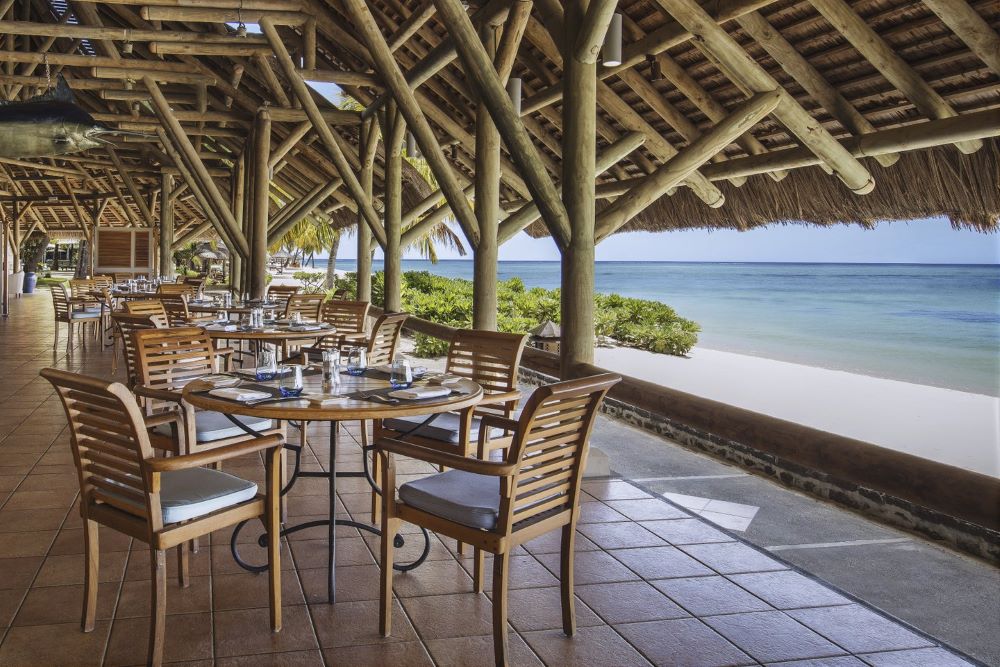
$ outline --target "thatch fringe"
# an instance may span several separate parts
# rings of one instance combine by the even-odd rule
[[[700,228],[709,229],[724,228],[744,230],[776,224],[814,224],[819,225],[854,224],[873,229],[879,222],[947,217],[955,229],[965,228],[985,232],[996,232],[1000,221],[1000,139],[984,141],[984,147],[972,155],[964,155],[952,146],[905,153],[895,165],[885,169],[872,159],[865,161],[876,180],[876,190],[865,196],[853,195],[836,178],[815,167],[793,170],[780,184],[764,175],[750,177],[739,189],[727,182],[716,183],[726,196],[726,205],[717,209],[708,208],[685,187],[672,196],[664,196],[620,231],[659,231]],[[532,237],[548,234],[540,222],[528,229]]]

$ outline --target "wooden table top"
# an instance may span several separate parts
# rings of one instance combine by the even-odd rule
[[[188,384],[183,391],[184,399],[196,408],[230,414],[275,419],[313,421],[332,421],[385,418],[433,414],[463,409],[477,404],[483,396],[483,389],[474,382],[464,379],[450,386],[453,390],[449,396],[418,401],[400,401],[391,404],[374,399],[344,398],[334,404],[321,406],[303,398],[259,405],[250,405],[212,396],[204,392],[211,387],[196,380]],[[365,376],[356,377],[341,374],[341,385],[336,395],[343,396],[360,392],[376,392],[390,387],[389,381]],[[304,394],[322,394],[322,374],[316,374],[303,377]],[[246,380],[241,385],[261,385],[274,388],[278,387],[279,381],[261,382]],[[413,386],[423,386],[422,381],[416,381]]]
[[[329,325],[324,325],[324,328],[317,330],[293,330],[285,326],[267,327],[263,329],[250,329],[230,331],[205,327],[206,333],[214,339],[243,340],[276,341],[311,339],[317,339],[338,334],[335,328]]]

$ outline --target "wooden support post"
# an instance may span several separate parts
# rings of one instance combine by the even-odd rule
[[[231,206],[237,225],[242,229],[244,225],[244,203],[246,195],[245,187],[246,183],[246,163],[247,153],[245,149],[236,160],[234,171],[231,177]],[[238,289],[241,283],[244,269],[243,259],[238,252],[230,252],[230,266],[229,285]]]
[[[254,127],[253,176],[253,224],[252,245],[249,259],[251,280],[250,289],[251,298],[258,299],[263,298],[266,290],[269,198],[270,178],[268,167],[268,159],[270,152],[271,121],[267,110],[258,112]]]
[[[402,266],[401,225],[403,141],[406,128],[405,121],[393,100],[386,108],[386,125],[384,129],[385,141],[384,210],[385,229],[387,241],[384,251],[384,309],[388,312],[401,312]]]
[[[159,237],[159,275],[171,278],[175,275],[172,246],[174,239],[174,231],[175,219],[173,202],[169,196],[173,188],[174,178],[168,174],[161,174],[161,186],[162,192],[160,200]]]
[[[978,57],[997,75],[1000,76],[1000,37],[980,14],[969,4],[968,0],[923,0],[923,4],[927,5],[970,49]]]
[[[575,43],[576,47],[574,55],[583,63],[596,63],[607,31],[613,15],[618,4],[618,0],[591,0]]]
[[[546,172],[538,153],[510,100],[489,56],[485,52],[473,26],[459,0],[435,0],[438,11],[453,38],[466,74],[481,101],[486,104],[512,158],[526,180],[533,197],[538,203],[546,225],[559,246],[564,248],[568,244],[571,226],[567,210],[560,198],[554,184]],[[360,0],[347,0],[354,3]]]
[[[126,187],[133,201],[139,210],[143,221],[146,226],[150,228],[154,227],[154,222],[152,213],[146,202],[140,193],[129,170],[122,162],[115,149],[108,145],[106,149],[114,165]]]
[[[380,245],[385,246],[385,235],[377,213],[369,200],[365,200],[363,190],[349,162],[312,97],[310,90],[302,78],[283,43],[273,23],[267,18],[263,18],[259,25],[263,30],[275,54],[278,63],[292,87],[294,93],[328,152],[348,191],[357,204],[359,211]]]
[[[570,224],[570,237],[562,252],[561,269],[561,319],[560,374],[565,379],[572,377],[574,365],[581,363],[592,363],[594,356],[594,293],[595,229],[596,112],[597,96],[596,62],[581,62],[575,48],[588,8],[589,0],[567,0],[564,4],[564,31],[562,41],[565,93],[562,109],[563,127],[563,156],[562,197]]]
[[[474,260],[473,295],[473,329],[497,330],[497,284],[498,230],[500,211],[500,136],[485,103],[480,100],[476,112],[476,159],[474,179],[475,187],[475,212],[479,227],[479,242],[473,250]],[[492,60],[496,59],[498,34],[501,26],[494,24],[485,24],[480,27],[480,34],[487,56]]]
[[[362,141],[359,147],[359,153],[362,157],[362,166],[360,180],[366,201],[371,202],[373,197],[373,186],[375,161],[379,139],[379,127],[375,118],[366,121],[362,128]],[[371,286],[372,250],[369,245],[373,242],[370,231],[359,212],[357,235],[357,300],[371,301]]]
[[[733,110],[727,118],[713,127],[682,151],[678,156],[661,167],[656,172],[620,198],[602,212],[596,226],[596,238],[599,242],[618,229],[680,182],[685,177],[774,110],[781,102],[781,93],[777,91],[759,93]]]
[[[416,11],[411,14],[403,23],[399,25],[397,30],[389,42],[389,49],[394,52],[413,36],[434,14],[435,8],[432,0],[425,0],[424,4]]]

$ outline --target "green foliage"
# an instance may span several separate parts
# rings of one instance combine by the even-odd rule
[[[679,316],[671,307],[659,302],[625,297],[615,294],[596,294],[595,299],[595,333],[600,338],[612,338],[622,345],[665,354],[684,355],[697,343],[698,324]],[[472,323],[472,283],[466,280],[447,278],[424,272],[405,272],[402,290],[402,303],[404,310],[418,317],[458,328],[470,328]],[[526,332],[546,320],[560,322],[560,294],[558,289],[527,288],[519,278],[498,282],[498,329],[507,332]],[[417,334],[415,354],[428,357],[441,356],[447,352],[448,342]],[[382,303],[384,278],[381,272],[372,276],[372,303]],[[337,280],[334,289],[345,289],[356,294],[356,274],[348,274]]]
[[[322,287],[326,275],[322,272],[298,271],[291,276],[295,279],[301,281],[302,285],[302,291],[306,293],[318,293],[323,291]]]

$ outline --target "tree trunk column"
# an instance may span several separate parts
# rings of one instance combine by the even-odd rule
[[[244,204],[246,192],[246,149],[235,162],[235,169],[231,180],[232,206],[233,214],[239,228],[246,233],[245,220],[245,208]],[[229,248],[229,285],[240,293],[243,280],[244,266],[242,258],[234,248]]]
[[[251,283],[249,287],[251,298],[258,299],[263,298],[266,290],[266,275],[269,199],[269,175],[268,160],[270,153],[271,120],[268,111],[261,111],[256,116],[254,134],[253,171],[253,196],[252,225],[253,231],[250,256],[250,267]]]
[[[571,378],[573,366],[580,363],[594,363],[594,308],[595,214],[596,115],[596,64],[581,63],[575,56],[575,44],[588,4],[588,0],[566,0],[565,5],[565,33],[563,37],[564,78],[563,123],[563,197],[571,228],[569,247],[563,252],[561,268],[561,374],[563,378]]]
[[[500,211],[500,135],[485,104],[480,102],[477,109],[476,124],[475,209],[480,235],[478,245],[473,248],[474,262],[473,295],[473,329],[497,330],[497,286],[498,230]],[[491,59],[496,58],[498,25],[484,24],[480,31],[482,40],[487,53]]]
[[[402,279],[401,262],[402,176],[402,147],[405,122],[396,109],[395,104],[391,104],[386,115],[388,128],[386,132],[385,203],[384,220],[387,242],[384,252],[384,307],[387,312],[401,312],[401,283]]]
[[[371,301],[371,281],[372,265],[371,232],[359,207],[357,229],[357,299],[363,301]],[[366,160],[362,167],[360,181],[366,200],[371,203],[373,196],[373,192],[375,152],[370,150],[370,142],[378,142],[377,122],[373,119],[361,128],[363,141],[360,146],[359,154],[365,156]]]
[[[174,212],[173,201],[170,196],[173,191],[173,177],[166,173],[161,173],[160,213],[159,228],[159,275],[173,278],[175,274],[172,247],[174,240]]]

